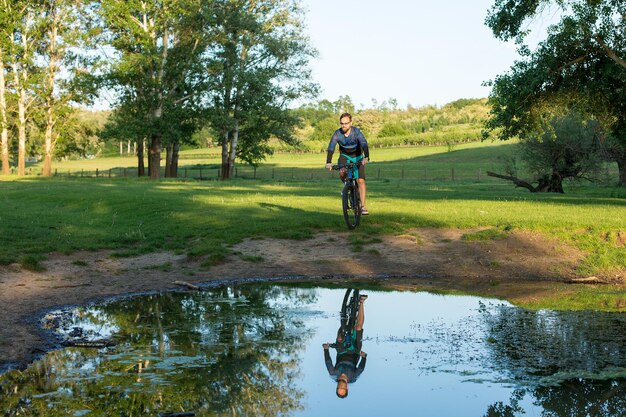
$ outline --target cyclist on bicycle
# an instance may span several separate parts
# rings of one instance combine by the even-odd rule
[[[351,340],[348,347],[344,345],[344,335],[340,326],[337,334],[336,343],[337,355],[335,365],[333,365],[329,350],[331,344],[325,343],[323,345],[325,362],[328,371],[332,379],[337,381],[336,393],[338,397],[345,398],[348,394],[348,383],[355,382],[364,370],[365,367],[367,354],[361,350],[364,318],[364,302],[367,298],[367,295],[361,295],[357,320],[354,329],[353,334],[349,336]]]
[[[369,150],[367,142],[360,129],[352,126],[352,116],[348,113],[343,113],[340,117],[340,129],[337,129],[332,136],[328,148],[326,167],[328,170],[332,169],[332,157],[337,144],[339,144],[340,155],[338,159],[338,165],[341,167],[347,163],[349,157],[361,162],[358,170],[359,174],[358,182],[361,204],[361,215],[368,215],[369,213],[365,205],[366,195],[365,170],[364,167],[369,161]],[[343,182],[347,176],[347,170],[344,168],[340,168],[340,176]]]

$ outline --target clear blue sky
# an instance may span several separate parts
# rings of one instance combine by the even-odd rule
[[[456,99],[486,97],[490,90],[480,84],[508,70],[518,56],[513,45],[497,40],[483,22],[494,0],[443,0],[431,1],[395,0],[301,0],[306,12],[307,31],[313,45],[319,52],[319,58],[312,62],[314,80],[322,87],[321,97],[333,101],[343,95],[349,95],[357,107],[370,107],[374,98],[380,102],[391,97],[397,99],[400,106],[442,105]],[[538,29],[545,29],[544,25],[538,22]]]

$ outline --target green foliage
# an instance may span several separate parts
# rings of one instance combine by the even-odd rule
[[[486,21],[496,37],[506,40],[516,38],[523,59],[516,62],[508,73],[500,75],[490,84],[493,88],[489,100],[493,107],[486,126],[485,135],[494,134],[501,139],[516,137],[524,138],[537,129],[542,119],[555,107],[569,107],[593,116],[608,128],[616,142],[606,154],[620,166],[620,183],[626,184],[626,96],[623,92],[626,81],[626,62],[624,58],[624,49],[626,17],[623,2],[611,0],[586,1],[582,0],[551,1],[497,0]],[[526,33],[523,29],[525,22],[535,17],[553,3],[561,7],[562,16],[558,24],[551,26],[547,36],[533,52],[523,44]]]
[[[581,116],[575,113],[570,113],[562,117],[555,117],[545,124],[541,133],[532,134],[525,140],[520,143],[520,155],[537,179],[545,178],[555,175],[561,180],[567,178],[588,179],[597,174],[601,167],[601,161],[599,153],[604,135],[601,128],[595,120],[582,120]]]
[[[461,99],[439,108],[432,106],[417,108],[410,107],[404,110],[384,108],[380,109],[364,109],[354,113],[353,121],[364,133],[370,146],[375,148],[414,145],[451,145],[470,142],[476,142],[482,139],[481,130],[489,112],[485,99]],[[296,149],[316,152],[325,151],[332,133],[339,128],[338,119],[340,113],[331,111],[339,108],[340,102],[331,103],[325,100],[315,104],[309,104],[292,111],[303,120],[304,126],[300,131],[301,140]]]
[[[410,133],[410,129],[407,126],[400,122],[396,121],[397,122],[388,122],[384,124],[378,133],[378,137],[388,137],[408,135]]]
[[[249,163],[256,163],[271,151],[268,142],[273,137],[290,144],[296,142],[293,133],[297,120],[286,107],[291,101],[316,92],[316,86],[310,81],[311,75],[308,63],[315,53],[302,29],[302,15],[298,2],[265,0],[250,2],[235,0],[217,1],[211,19],[212,41],[207,50],[206,66],[209,70],[207,83],[206,96],[211,105],[208,109],[208,121],[220,145],[224,147],[222,179],[233,176],[235,159],[239,158]]]

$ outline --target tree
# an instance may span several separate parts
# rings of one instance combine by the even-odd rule
[[[601,165],[600,150],[601,143],[605,138],[600,124],[593,120],[583,120],[581,116],[573,111],[563,116],[556,116],[546,123],[541,132],[529,135],[526,139],[519,144],[519,152],[530,172],[534,175],[537,187],[515,177],[516,172],[509,172],[510,176],[502,176],[488,171],[488,175],[513,181],[517,185],[528,189],[532,192],[552,192],[563,193],[563,180],[568,179],[584,179],[591,180],[594,175],[598,173]]]
[[[17,1],[6,4],[5,13],[10,16],[10,25],[4,30],[9,39],[3,39],[8,46],[10,65],[13,81],[12,88],[16,97],[17,107],[18,155],[18,164],[17,171],[20,176],[25,175],[26,145],[26,133],[31,107],[35,102],[35,96],[33,92],[39,75],[34,62],[35,52],[35,45],[40,41],[40,34],[36,25],[36,14],[30,3],[25,1]]]
[[[270,152],[267,142],[272,135],[286,142],[294,141],[293,130],[296,118],[290,115],[287,108],[288,103],[306,93],[315,93],[315,86],[309,82],[310,76],[308,61],[315,53],[303,33],[301,13],[296,0],[216,0],[209,28],[214,42],[209,50],[208,71],[210,80],[209,97],[211,103],[209,122],[222,149],[221,179],[230,179],[234,174],[235,161],[238,156],[248,162],[258,161]]]
[[[160,177],[160,158],[162,146],[188,136],[188,126],[198,118],[198,106],[202,103],[198,96],[207,89],[201,85],[205,79],[200,59],[206,50],[206,41],[204,19],[213,2],[197,0],[178,0],[149,2],[138,0],[123,2],[112,0],[100,0],[100,9],[106,41],[116,52],[116,58],[109,67],[105,78],[108,85],[118,92],[118,106],[125,109],[124,122],[134,124],[136,132],[140,132],[149,139],[149,169],[152,180]]]
[[[516,62],[508,73],[499,76],[489,84],[493,87],[489,100],[493,108],[484,134],[494,133],[503,140],[518,136],[523,139],[536,129],[545,111],[556,103],[577,108],[604,122],[618,143],[612,149],[611,158],[618,164],[620,184],[626,185],[626,85],[626,2],[622,0],[557,0],[497,0],[487,16],[486,23],[492,30],[495,36],[503,40],[516,39],[523,59]],[[539,14],[552,3],[560,6],[562,16],[560,22],[550,28],[547,38],[532,52],[523,43],[527,31],[523,30],[524,23]]]
[[[70,102],[80,102],[90,97],[80,88],[72,85],[72,80],[81,78],[75,72],[84,72],[82,68],[83,61],[74,51],[80,47],[87,48],[90,37],[93,33],[88,27],[86,14],[82,13],[85,2],[78,0],[41,0],[40,5],[40,27],[43,34],[39,48],[39,55],[45,63],[42,84],[40,88],[40,98],[45,113],[43,125],[44,135],[44,161],[43,176],[51,176],[52,161],[55,147],[62,131],[68,132],[68,126],[72,120],[73,109],[69,106]],[[63,68],[68,74],[67,78],[62,80],[60,75]]]
[[[7,111],[7,87],[5,75],[5,51],[11,46],[9,42],[10,35],[12,31],[14,16],[11,12],[11,7],[13,3],[9,4],[8,0],[2,0],[0,3],[0,28],[0,138],[2,170],[3,175],[9,175],[9,144],[8,135],[9,127]]]

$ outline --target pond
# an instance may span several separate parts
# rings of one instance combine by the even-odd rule
[[[369,295],[363,305],[364,320],[361,350],[367,353],[359,379],[348,384],[348,397],[339,398],[325,361],[323,343],[334,343],[340,323],[339,311],[346,289],[263,284],[208,289],[202,292],[172,292],[131,297],[50,314],[44,323],[69,340],[108,340],[114,345],[105,347],[69,347],[49,353],[23,371],[11,371],[0,376],[0,415],[68,416],[154,416],[171,414],[204,416],[319,416],[323,415],[394,416],[626,416],[626,315],[617,313],[530,311],[496,300],[465,296],[437,295],[421,292],[389,292],[359,289]],[[336,366],[335,348],[329,348],[331,367]]]

